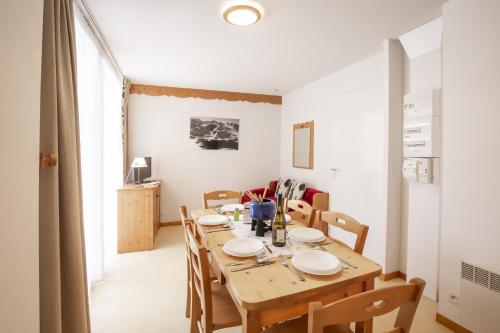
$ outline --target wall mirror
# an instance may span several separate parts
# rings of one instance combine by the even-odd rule
[[[313,169],[314,153],[314,121],[304,122],[306,123],[293,124],[293,167],[300,168],[309,169]]]

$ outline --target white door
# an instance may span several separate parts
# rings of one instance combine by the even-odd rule
[[[386,130],[383,103],[380,99],[380,95],[372,89],[362,89],[343,94],[332,99],[332,104],[328,106],[332,113],[329,121],[331,125],[330,166],[334,169],[331,173],[332,178],[330,192],[331,196],[330,209],[348,214],[360,222],[370,227],[369,234],[365,248],[364,254],[383,266],[385,251],[382,247],[385,242],[384,183],[384,144]],[[354,236],[331,229],[331,234],[348,243],[353,245]]]

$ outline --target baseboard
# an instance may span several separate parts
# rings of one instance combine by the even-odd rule
[[[379,277],[380,279],[384,281],[388,281],[396,278],[400,278],[406,281],[407,277],[405,273],[398,271],[394,271],[396,272],[393,272],[385,274],[381,274]]]
[[[160,227],[165,227],[176,226],[181,225],[181,221],[167,221],[165,222],[160,222]]]
[[[436,313],[436,321],[451,330],[456,333],[472,333],[472,332],[455,322],[439,313]]]

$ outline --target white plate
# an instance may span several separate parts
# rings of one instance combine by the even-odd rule
[[[226,204],[221,207],[221,210],[224,212],[235,212],[233,211],[237,208],[239,209],[242,214],[245,206],[241,204]]]
[[[223,251],[227,254],[232,256],[241,257],[248,257],[256,255],[264,250],[264,246],[261,240],[251,238],[233,238],[225,243],[223,247]]]
[[[212,225],[218,225],[223,224],[228,222],[228,218],[226,216],[220,215],[204,215],[198,219],[198,223],[201,225],[211,226]]]
[[[293,240],[301,242],[319,242],[324,240],[325,236],[323,232],[317,229],[310,228],[304,227],[298,227],[296,228],[291,228],[288,232],[288,236]]]
[[[307,250],[296,253],[292,258],[291,262],[294,267],[303,272],[316,275],[330,275],[334,274],[338,272],[342,269],[340,262],[337,257],[330,253],[318,250]]]

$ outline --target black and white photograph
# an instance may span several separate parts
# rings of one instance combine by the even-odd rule
[[[192,117],[190,120],[190,140],[194,148],[204,150],[238,150],[239,144],[239,119],[208,117]]]

